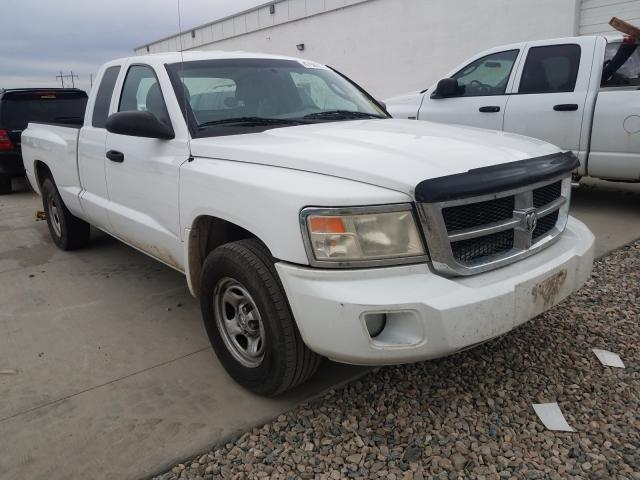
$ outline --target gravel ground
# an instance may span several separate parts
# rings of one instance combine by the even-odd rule
[[[640,479],[640,241],[598,261],[592,278],[584,288],[562,304],[506,336],[476,349],[437,361],[380,369],[349,385],[299,407],[244,435],[156,478],[161,479],[263,478],[282,479],[305,478],[331,479],[348,478],[378,478],[403,480],[440,479]],[[545,430],[530,404],[557,401],[575,433],[559,433]],[[620,354],[627,369],[604,368],[590,349],[599,347]]]

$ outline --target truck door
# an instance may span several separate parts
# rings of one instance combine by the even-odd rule
[[[603,74],[595,108],[588,165],[588,175],[600,178],[622,180],[640,180],[640,45],[616,42],[607,44],[605,52]]]
[[[586,143],[581,148],[581,139],[582,125],[589,88],[595,42],[593,38],[572,39],[570,43],[560,43],[556,40],[533,42],[527,44],[524,61],[520,63],[516,77],[516,88],[507,105],[504,122],[504,130],[544,140],[567,150],[573,150],[583,161],[586,156]]]
[[[113,234],[124,242],[149,254],[180,271],[183,267],[183,252],[180,237],[179,212],[179,168],[188,158],[188,147],[185,139],[164,140],[108,133],[106,143],[106,178],[110,200],[109,217]],[[140,64],[132,64],[128,68],[117,104],[117,111],[145,111],[153,113],[160,121],[172,125],[165,100],[168,95],[173,95],[166,72],[160,72],[165,80],[164,87],[152,67]]]
[[[438,96],[435,87],[430,88],[426,93],[419,112],[418,119],[446,123],[450,123],[467,125],[490,129],[501,130],[503,126],[503,119],[513,72],[520,52],[518,48],[490,53],[473,60],[450,76],[458,81],[459,93],[445,98]]]
[[[105,174],[105,147],[107,132],[105,127],[110,109],[115,86],[121,67],[117,66],[112,66],[105,69],[102,75],[92,109],[86,117],[85,124],[80,132],[78,143],[78,166],[81,185],[82,189],[80,197],[81,206],[90,223],[99,228],[109,230],[108,207],[109,202]]]

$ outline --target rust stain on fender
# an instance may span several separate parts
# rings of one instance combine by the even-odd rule
[[[558,295],[560,290],[567,278],[567,271],[563,269],[553,275],[534,287],[532,290],[532,294],[536,300],[542,297],[546,309],[555,303],[555,300]]]

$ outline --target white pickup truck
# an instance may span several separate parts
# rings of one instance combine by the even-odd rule
[[[545,140],[577,155],[581,163],[575,177],[587,176],[609,180],[640,182],[640,51],[639,44],[627,37],[586,36],[528,42],[501,46],[480,53],[453,69],[446,78],[426,90],[386,100],[388,111],[395,117],[468,125],[517,133]]]
[[[583,224],[569,216],[570,176],[578,164],[575,156],[545,142],[499,132],[392,119],[377,102],[355,84],[326,66],[298,59],[244,53],[190,52],[143,56],[109,62],[98,72],[98,86],[90,94],[83,126],[31,123],[21,138],[25,168],[32,186],[41,193],[51,236],[57,245],[66,251],[87,245],[92,225],[185,274],[191,293],[200,298],[204,324],[218,357],[231,376],[251,391],[273,396],[306,380],[317,369],[321,356],[348,363],[374,365],[412,362],[447,355],[499,336],[551,307],[581,286],[591,274],[594,237]]]

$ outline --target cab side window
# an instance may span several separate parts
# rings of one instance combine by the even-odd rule
[[[580,63],[581,49],[579,45],[573,44],[534,47],[529,50],[523,71],[518,93],[523,94],[553,93],[562,92],[574,92]]]
[[[106,69],[97,92],[92,117],[92,126],[96,128],[105,128],[112,97],[116,81],[120,71],[120,66],[113,66]]]
[[[488,55],[476,60],[462,69],[452,77],[458,81],[461,93],[456,96],[479,96],[504,95],[515,62],[519,54],[519,50],[509,50]]]
[[[166,106],[158,80],[152,68],[144,65],[134,65],[129,68],[123,87],[118,110],[119,112],[128,111],[144,111],[152,113],[159,120],[170,126],[170,121]]]
[[[619,42],[608,44],[605,51],[605,56],[603,68],[603,73],[601,87],[635,87],[640,86],[640,49],[638,44],[630,44]]]

